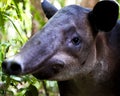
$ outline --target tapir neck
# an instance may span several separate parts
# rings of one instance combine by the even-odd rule
[[[58,83],[60,94],[60,96],[117,96],[114,91],[114,88],[113,83],[112,85],[110,81],[108,81],[103,83],[99,83],[89,79],[88,81],[88,78],[82,78],[80,79],[75,79],[67,81],[63,81],[59,82]]]

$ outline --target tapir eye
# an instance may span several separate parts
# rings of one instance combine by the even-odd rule
[[[79,45],[81,42],[80,38],[78,37],[74,37],[71,41],[73,45]]]

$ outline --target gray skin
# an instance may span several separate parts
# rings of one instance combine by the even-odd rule
[[[42,4],[44,10],[47,15],[46,16],[50,19],[46,25],[44,26],[42,30],[38,32],[23,46],[18,54],[6,60],[2,63],[3,72],[4,72],[10,75],[19,75],[32,74],[39,79],[44,80],[54,80],[58,81],[58,84],[61,96],[120,96],[120,89],[119,91],[120,83],[120,73],[119,69],[120,53],[118,50],[120,50],[120,21],[117,21],[118,15],[118,6],[115,2],[111,1],[102,1],[96,4],[93,10],[80,7],[76,5],[72,5],[65,7],[59,11],[53,6],[45,0]],[[50,10],[50,8],[53,8],[52,12]],[[46,3],[49,7],[49,8],[45,5]],[[49,13],[53,13],[53,14],[48,15]]]

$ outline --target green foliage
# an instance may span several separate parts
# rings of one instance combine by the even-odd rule
[[[62,7],[64,7],[66,2],[65,1],[67,0],[57,0],[61,6]]]
[[[34,18],[40,23],[40,29],[45,23],[45,21],[40,17],[42,16],[38,15],[38,12],[30,2],[29,0],[0,0],[0,96],[46,96],[46,94],[49,94],[50,96],[54,96],[52,92],[58,94],[57,86],[56,82],[42,81],[37,80],[36,78],[31,75],[28,75],[20,77],[12,76],[8,76],[2,72],[1,65],[2,61],[7,57],[9,57],[19,52],[20,47],[22,47],[25,42],[30,38],[32,30],[32,18],[31,11],[36,13],[35,14]],[[53,87],[50,87],[51,86]]]
[[[116,0],[119,6],[119,20],[120,18],[120,0]]]

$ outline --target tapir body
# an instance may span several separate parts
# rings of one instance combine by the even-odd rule
[[[120,96],[120,42],[120,21],[116,19],[118,19],[118,5],[113,1],[104,1],[98,2],[92,10],[90,9],[84,8],[77,5],[72,5],[65,7],[59,11],[49,3],[45,0],[43,4],[43,8],[45,12],[47,17],[50,19],[46,25],[44,26],[42,30],[38,32],[24,45],[19,53],[11,58],[5,60],[2,64],[3,71],[8,74],[13,75],[22,75],[30,73],[39,79],[53,80],[57,80],[61,96]]]

